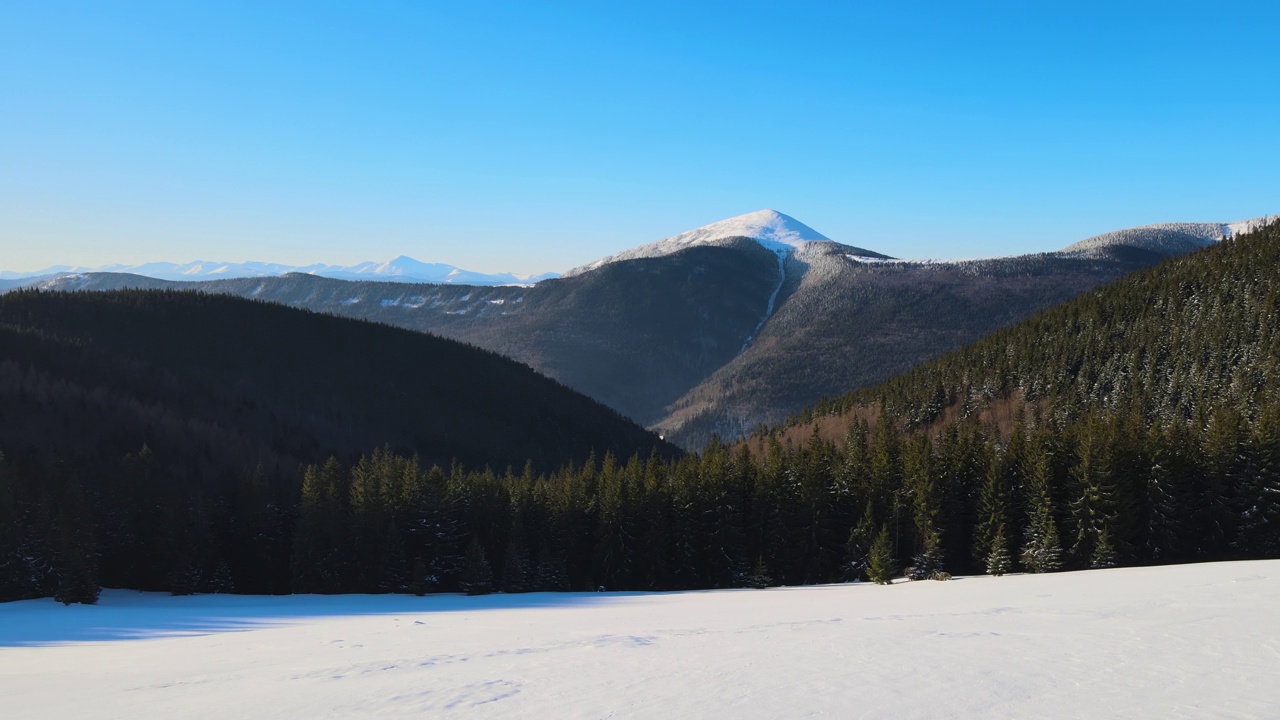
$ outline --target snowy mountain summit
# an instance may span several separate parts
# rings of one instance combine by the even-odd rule
[[[568,271],[565,276],[577,275],[617,261],[670,255],[695,246],[718,245],[730,239],[744,237],[754,239],[766,248],[781,253],[790,252],[812,242],[831,242],[829,238],[791,217],[771,209],[765,209],[718,221],[662,240],[633,248]]]

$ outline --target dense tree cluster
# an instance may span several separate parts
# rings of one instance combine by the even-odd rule
[[[655,456],[619,462],[611,455],[547,474],[438,468],[383,450],[348,467],[334,460],[304,468],[301,481],[250,471],[212,489],[166,485],[149,450],[129,455],[111,469],[62,466],[29,467],[14,461],[0,466],[0,599],[52,595],[70,600],[91,600],[98,585],[190,592],[458,592],[745,587],[868,579],[885,583],[903,567],[918,580],[960,573],[1042,572],[1132,564],[1275,556],[1280,553],[1280,406],[1251,424],[1231,409],[1216,410],[1202,429],[1185,422],[1148,425],[1139,413],[1096,413],[1064,424],[1027,422],[1005,438],[972,422],[953,426],[934,438],[901,430],[895,424],[855,425],[841,444],[814,438],[798,448],[767,442],[762,453],[714,444],[700,456],[667,461]]]
[[[1203,426],[1216,407],[1231,407],[1253,423],[1266,408],[1280,401],[1280,222],[1251,233],[1138,272],[1011,326],[877,386],[823,402],[793,419],[793,423],[806,424],[819,416],[844,413],[860,405],[881,405],[913,425],[925,425],[940,417],[949,406],[957,406],[962,416],[974,414],[987,403],[1016,395],[1029,403],[1045,403],[1058,418],[1070,418],[1090,411],[1125,412],[1137,408],[1149,422],[1187,421]]]

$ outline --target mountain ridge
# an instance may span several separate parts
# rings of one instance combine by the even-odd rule
[[[513,357],[654,430],[687,449],[699,449],[715,435],[731,441],[764,424],[780,423],[799,409],[857,387],[871,385],[1127,273],[1201,246],[1188,241],[1184,225],[1171,224],[1141,229],[1152,244],[1124,244],[1133,234],[1117,230],[1086,252],[1057,252],[969,261],[902,261],[815,237],[824,235],[788,224],[784,215],[770,211],[734,218],[640,248],[672,251],[607,261],[595,268],[526,287],[439,285],[328,278],[306,275],[183,283],[112,274],[61,276],[38,283],[51,289],[96,290],[130,287],[188,289],[236,295],[435,333]],[[777,218],[782,223],[765,242],[733,234],[752,222],[761,227]],[[1232,224],[1205,224],[1198,237]]]
[[[59,265],[31,272],[0,271],[0,282],[13,283],[55,276],[107,272],[133,274],[160,280],[181,281],[275,277],[296,273],[350,280],[375,280],[384,279],[402,282],[478,285],[513,285],[532,284],[558,275],[554,273],[523,275],[508,273],[484,273],[467,270],[446,263],[425,263],[403,254],[391,260],[383,262],[368,261],[349,266],[323,264],[297,265],[251,261],[236,263],[198,260],[186,263],[152,262],[135,265],[115,264],[95,268]]]
[[[1277,219],[1280,215],[1268,215],[1227,223],[1207,223],[1191,222],[1161,223],[1127,228],[1090,237],[1067,246],[1057,252],[1061,254],[1072,254],[1095,255],[1117,246],[1124,246],[1165,255],[1181,254],[1203,248],[1225,239],[1230,239],[1257,229]]]

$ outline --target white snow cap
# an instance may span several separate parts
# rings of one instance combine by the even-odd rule
[[[652,243],[633,248],[566,272],[565,276],[576,275],[616,261],[669,255],[694,246],[713,245],[730,238],[745,237],[754,239],[766,248],[779,253],[802,247],[809,242],[826,241],[830,239],[791,217],[771,209],[765,209],[722,220]]]

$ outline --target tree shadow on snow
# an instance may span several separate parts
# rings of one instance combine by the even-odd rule
[[[83,642],[103,642],[206,635],[292,625],[319,618],[413,615],[424,613],[479,612],[488,610],[569,607],[597,604],[648,594],[639,592],[498,594],[471,597],[449,594],[419,597],[407,595],[306,595],[277,596],[207,595],[173,597],[166,594],[120,590],[103,590],[97,606],[73,605],[65,607],[51,599],[27,600],[0,604],[0,647],[31,647]],[[419,616],[405,621],[428,619]]]

